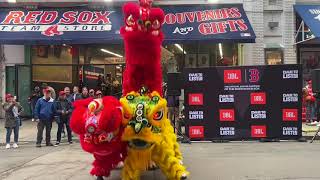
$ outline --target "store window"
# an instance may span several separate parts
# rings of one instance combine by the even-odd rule
[[[184,47],[183,45],[185,51],[184,55],[185,59],[185,62],[184,67],[189,68],[199,67],[222,66],[231,66],[238,65],[238,44],[234,43],[208,43],[198,42],[200,43],[184,44]]]
[[[89,88],[98,89],[100,88],[99,82],[103,79],[108,87],[108,95],[120,94],[121,92],[123,74],[125,67],[125,52],[123,44],[103,44],[99,45],[95,45],[61,46],[33,46],[32,51],[32,68],[34,85],[39,85],[44,82],[47,82],[56,89],[63,89],[64,86],[70,86],[77,85],[81,87],[85,86]],[[184,68],[194,68],[216,66],[230,66],[239,65],[238,57],[239,49],[238,51],[239,44],[233,43],[217,43],[193,42],[191,43],[164,45],[161,50],[161,61],[164,81],[166,82],[167,78],[167,73],[174,72],[182,72]]]
[[[31,54],[32,62],[32,77],[34,82],[44,82],[65,83],[72,83],[72,65],[71,67],[72,61],[72,46],[33,46]]]
[[[283,50],[281,49],[265,49],[265,56],[266,64],[269,65],[278,65],[283,64]]]
[[[122,90],[122,79],[123,73],[125,66],[125,57],[124,48],[122,44],[110,44],[106,45],[88,45],[80,47],[79,58],[80,67],[79,70],[81,71],[82,75],[81,81],[84,85],[94,89],[103,89],[107,95],[112,95],[120,97]]]
[[[311,78],[311,73],[313,69],[319,69],[320,67],[320,48],[302,48],[300,51],[300,61],[302,62],[303,66],[303,76],[304,80],[312,79]]]

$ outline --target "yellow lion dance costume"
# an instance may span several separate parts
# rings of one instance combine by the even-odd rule
[[[126,59],[126,67],[123,79],[123,96],[120,100],[123,110],[123,121],[124,131],[122,137],[122,141],[128,142],[127,156],[125,160],[122,175],[122,180],[139,180],[142,172],[155,165],[159,167],[169,180],[183,180],[188,178],[188,173],[182,163],[182,157],[174,130],[167,116],[167,101],[161,97],[162,89],[161,50],[161,45],[163,41],[163,34],[161,30],[161,26],[164,21],[164,12],[159,8],[151,8],[152,0],[140,0],[140,6],[134,3],[128,3],[124,5],[123,10],[125,21],[125,26],[121,28],[120,32],[124,40]]]
[[[144,92],[142,93],[133,92],[129,93],[124,97],[120,99],[121,104],[123,108],[124,117],[123,124],[126,126],[121,140],[128,142],[128,154],[124,164],[124,168],[122,172],[122,176],[123,180],[138,180],[142,172],[146,170],[155,163],[159,167],[169,180],[176,180],[187,179],[188,173],[182,163],[182,156],[177,141],[177,139],[170,121],[167,116],[167,101],[160,96],[158,92],[155,91],[151,93]]]

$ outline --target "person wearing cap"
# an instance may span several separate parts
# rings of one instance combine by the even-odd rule
[[[54,100],[51,96],[51,92],[49,88],[48,89],[44,89],[44,96],[37,101],[35,108],[35,118],[38,122],[37,127],[38,131],[37,134],[37,138],[36,147],[41,147],[41,143],[43,138],[43,132],[45,127],[46,131],[46,146],[54,146],[51,142],[51,134],[52,122],[54,118],[56,111],[55,107]]]
[[[55,146],[57,146],[60,144],[61,140],[61,134],[64,127],[65,125],[67,130],[68,140],[69,144],[72,144],[72,132],[69,125],[71,113],[72,113],[72,105],[70,101],[66,99],[66,94],[64,91],[60,91],[59,93],[59,97],[55,104],[56,108],[57,117],[56,119],[58,126],[57,136],[57,140]]]
[[[31,95],[30,97],[29,95],[28,102],[30,105],[32,116],[32,121],[34,121],[34,112],[35,106],[39,98],[40,100],[41,96],[40,87],[36,86],[33,91]]]
[[[305,100],[306,104],[306,121],[310,123],[312,123],[317,120],[316,115],[316,99],[313,92],[312,87],[312,81],[310,80],[308,81],[307,82],[307,86],[305,87],[307,91],[307,95]]]
[[[11,148],[10,141],[12,131],[14,131],[14,143],[12,147],[14,148],[18,148],[19,128],[21,125],[21,120],[19,116],[23,111],[23,109],[19,102],[16,102],[15,98],[10,94],[7,94],[6,97],[6,101],[3,105],[3,109],[5,110],[5,127],[7,132],[6,135],[6,149],[7,149]]]
[[[54,88],[50,86],[46,83],[42,83],[42,85],[43,91],[49,89],[51,93],[51,99],[52,97],[55,101],[56,97],[56,94]],[[44,95],[44,92],[43,93]]]
[[[103,96],[102,91],[98,90],[97,92],[96,90],[96,94],[95,98],[102,98]]]

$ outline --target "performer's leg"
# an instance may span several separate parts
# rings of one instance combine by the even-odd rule
[[[167,144],[162,143],[162,147],[156,148],[154,148],[159,150],[159,155],[156,156],[155,155],[153,159],[160,168],[165,175],[166,175],[169,180],[178,180],[187,179],[187,177],[189,174],[186,170],[186,168],[181,164],[181,160],[176,157],[176,153],[175,150],[167,146],[165,145]]]
[[[131,160],[130,161],[130,156],[129,158],[128,156],[124,163],[124,168],[122,170],[121,175],[121,179],[124,180],[139,180],[140,178],[141,172],[137,170],[134,167],[134,162],[133,164]]]
[[[94,175],[99,176],[103,176],[107,177],[110,176],[110,173],[112,169],[116,168],[117,164],[119,163],[121,159],[119,154],[113,153],[107,156],[104,156],[94,155],[95,159],[94,163],[93,161],[93,166],[94,166],[92,170],[91,169],[91,174]]]

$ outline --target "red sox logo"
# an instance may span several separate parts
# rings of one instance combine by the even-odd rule
[[[249,69],[249,82],[254,83],[258,82],[260,79],[260,77],[258,69]]]
[[[11,32],[22,31],[41,32],[42,35],[49,36],[61,35],[65,32],[72,31],[111,31],[112,24],[109,17],[112,11],[68,11],[62,13],[58,11],[30,11],[26,12],[22,11],[10,11],[8,14],[0,24],[1,26],[1,31],[7,31]]]

